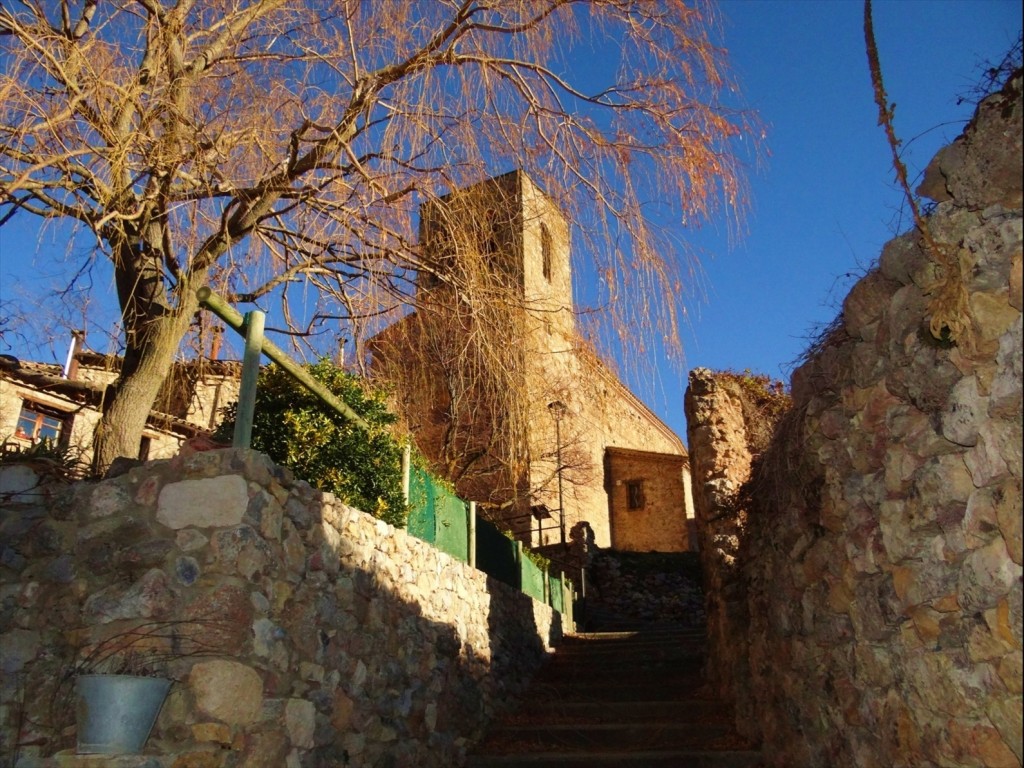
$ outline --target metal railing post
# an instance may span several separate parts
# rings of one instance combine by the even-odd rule
[[[264,338],[265,316],[263,312],[255,310],[247,313],[244,318],[245,332],[245,342],[239,396],[232,445],[236,448],[250,448],[253,428],[257,383]]]
[[[469,565],[475,568],[477,565],[477,549],[476,534],[477,514],[475,501],[470,501],[468,505],[468,514],[469,518],[468,533],[468,551]]]
[[[338,398],[326,387],[318,381],[269,340],[262,339],[262,354],[264,354],[341,415],[363,429],[369,431],[369,424]],[[204,286],[195,292],[201,305],[213,312],[231,328],[244,335],[246,331],[246,321],[236,310],[208,287]]]
[[[411,469],[411,446],[407,443],[403,448],[401,469],[402,473],[402,491],[406,505],[409,505],[410,501]]]
[[[523,554],[523,545],[521,541],[515,540],[515,558],[517,566],[518,578],[518,587],[521,592],[524,588],[524,577]]]

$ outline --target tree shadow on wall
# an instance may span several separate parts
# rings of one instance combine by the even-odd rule
[[[488,648],[477,648],[450,623],[425,617],[420,605],[398,594],[370,570],[343,571],[328,583],[301,585],[276,621],[302,657],[312,659],[325,670],[325,682],[337,671],[339,679],[335,688],[327,684],[312,685],[304,697],[313,702],[319,714],[309,767],[364,766],[375,768],[447,768],[462,764],[466,746],[481,737],[490,717],[514,704],[546,656],[546,645],[561,637],[561,621],[557,613],[546,639],[542,639],[534,616],[533,598],[489,577],[490,606],[487,618]],[[273,695],[289,696],[286,684]]]
[[[0,607],[5,651],[1,741],[14,754],[27,738],[44,757],[74,742],[73,728],[57,728],[55,739],[45,734],[46,680],[56,678],[63,639],[74,636],[86,644],[149,621],[195,624],[204,649],[201,659],[175,654],[168,671],[176,681],[146,749],[158,755],[208,749],[219,743],[241,766],[284,766],[294,745],[302,748],[302,768],[449,768],[460,764],[467,745],[484,731],[489,717],[520,694],[562,629],[558,616],[550,628],[537,626],[532,598],[489,577],[490,601],[478,601],[484,614],[470,619],[460,616],[464,601],[454,583],[464,567],[453,560],[438,573],[432,556],[395,553],[387,538],[405,536],[395,531],[357,543],[325,530],[339,521],[304,504],[283,504],[287,530],[268,536],[274,521],[267,508],[250,504],[242,524],[183,539],[144,516],[135,504],[104,520],[104,532],[82,542],[82,526],[68,510],[39,512],[53,536],[26,524],[21,535],[7,537],[26,563],[0,569],[7,598]],[[255,671],[260,679],[257,694],[258,713],[226,726],[216,712],[200,711],[193,669],[210,661],[231,662],[221,682],[233,684]],[[127,476],[108,481],[116,490],[144,482]],[[422,574],[411,569],[418,560],[430,564]],[[216,628],[201,623],[215,616]],[[182,540],[197,545],[185,552]],[[83,589],[68,589],[78,579]]]

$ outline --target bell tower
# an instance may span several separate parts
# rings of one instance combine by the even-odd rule
[[[479,183],[425,204],[421,210],[421,242],[424,248],[424,267],[416,284],[418,292],[458,290],[470,285],[499,288],[516,297],[527,319],[527,333],[542,352],[570,346],[575,329],[573,311],[569,228],[565,218],[555,205],[524,172],[517,170]]]

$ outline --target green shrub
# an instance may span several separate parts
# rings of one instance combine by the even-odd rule
[[[353,424],[322,402],[280,367],[272,365],[262,369],[258,381],[251,447],[267,454],[277,463],[293,470],[297,476],[319,489],[330,492],[346,503],[396,526],[404,527],[408,511],[402,491],[401,447],[386,429],[397,420],[386,408],[383,394],[367,390],[358,378],[341,370],[326,359],[307,367],[308,372],[371,425],[368,432]],[[217,431],[218,439],[231,440],[237,411],[237,402],[225,407],[225,417]]]

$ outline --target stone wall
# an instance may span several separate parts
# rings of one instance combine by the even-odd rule
[[[696,554],[692,552],[670,553],[642,553],[605,550],[594,550],[587,574],[587,593],[585,601],[585,631],[627,631],[671,627],[700,627],[704,622],[704,597]]]
[[[704,583],[705,608],[709,646],[705,675],[716,696],[735,703],[744,735],[757,736],[744,713],[750,702],[747,687],[749,676],[743,673],[746,663],[746,633],[736,631],[747,623],[746,593],[743,588],[738,560],[741,537],[745,532],[747,513],[738,500],[739,491],[750,475],[752,456],[745,424],[743,392],[734,378],[718,375],[706,369],[691,370],[684,402],[687,417],[697,538]]]
[[[0,721],[4,754],[20,753],[20,766],[50,765],[44,757],[74,747],[72,708],[64,701],[68,686],[55,690],[75,659],[108,638],[133,631],[147,635],[141,644],[171,656],[166,669],[176,681],[147,748],[153,754],[174,756],[152,764],[194,768],[230,767],[453,766],[461,764],[465,748],[491,716],[519,692],[561,633],[560,618],[548,608],[418,540],[311,488],[254,451],[218,450],[150,463],[104,482],[36,488],[24,465],[5,470],[0,517],[0,625],[3,675]]]
[[[739,717],[760,731],[768,764],[776,766],[1021,766],[1022,757],[1022,562],[1021,519],[1022,365],[1021,80],[1019,74],[1005,91],[984,102],[962,138],[935,158],[926,191],[940,203],[927,221],[933,237],[959,259],[966,294],[958,315],[967,330],[954,344],[930,334],[931,300],[941,268],[913,231],[886,245],[879,264],[851,290],[839,319],[792,377],[793,408],[778,430],[771,449],[756,465],[746,498],[751,506],[738,551],[743,622],[724,627],[711,651],[733,666],[733,690],[747,699]],[[734,511],[734,501],[718,499],[695,474],[697,509]],[[692,443],[692,462],[701,467],[703,446]],[[728,420],[725,410],[704,416],[711,432],[716,418]]]
[[[687,521],[687,496],[683,478],[689,472],[686,456],[610,447],[605,450],[604,477],[610,521],[611,539],[616,550],[638,552],[679,552],[689,549]],[[630,483],[635,484],[640,498],[630,499]]]

